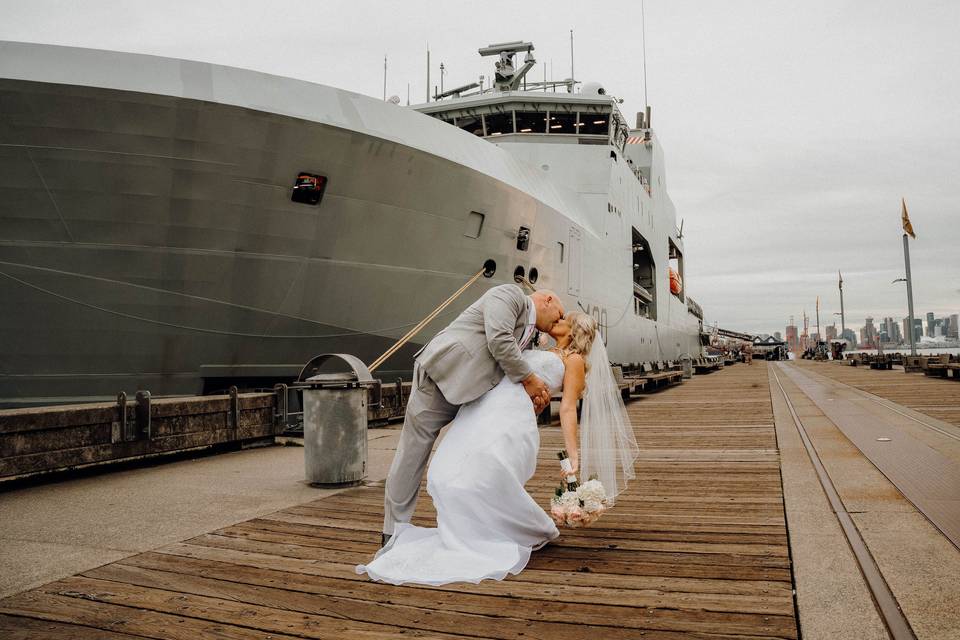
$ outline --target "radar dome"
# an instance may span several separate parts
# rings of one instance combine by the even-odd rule
[[[603,86],[599,83],[594,82],[590,82],[582,85],[581,93],[585,95],[597,95],[602,96],[607,94]]]

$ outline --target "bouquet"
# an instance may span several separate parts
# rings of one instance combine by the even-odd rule
[[[555,495],[552,499],[550,514],[557,526],[566,526],[572,528],[579,528],[588,526],[601,517],[607,508],[608,502],[604,487],[596,477],[591,477],[586,483],[578,484],[575,476],[571,472],[555,491]],[[562,469],[568,472],[572,471],[572,466],[565,450],[561,450],[558,454]]]

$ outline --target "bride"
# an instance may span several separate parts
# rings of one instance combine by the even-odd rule
[[[378,552],[373,561],[356,569],[373,579],[393,584],[414,583],[434,585],[502,578],[522,571],[532,552],[560,535],[553,521],[523,487],[535,472],[540,441],[534,410],[522,385],[505,378],[495,387],[476,400],[462,406],[432,458],[427,476],[427,488],[437,512],[437,528],[426,528],[399,523],[390,542]],[[603,484],[611,501],[633,476],[633,463],[639,451],[620,394],[612,375],[602,339],[597,341],[597,321],[587,314],[575,312],[560,320],[550,332],[557,346],[549,351],[524,351],[523,357],[554,393],[562,389],[560,417],[565,447],[576,475],[581,469],[584,477],[596,475]],[[577,402],[583,395],[582,429],[578,429]]]

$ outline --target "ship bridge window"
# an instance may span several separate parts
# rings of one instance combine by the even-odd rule
[[[485,117],[487,136],[496,135],[509,134],[513,133],[513,115],[511,111],[507,113],[499,113],[487,114]]]
[[[649,243],[636,228],[632,228],[632,259],[634,308],[635,314],[655,321],[657,317],[656,282],[656,269]]]
[[[572,134],[577,133],[576,120],[576,113],[567,113],[551,112],[550,117],[550,125],[549,132],[553,133]]]
[[[607,135],[609,131],[608,114],[600,114],[580,113],[580,129],[579,133],[586,135]]]
[[[546,112],[534,111],[516,111],[516,127],[517,133],[546,133],[546,128],[547,116]]]
[[[474,135],[483,137],[484,133],[483,122],[482,117],[478,116],[464,116],[456,118],[456,125],[463,130],[473,134]]]

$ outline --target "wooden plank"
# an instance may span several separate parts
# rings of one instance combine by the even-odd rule
[[[79,639],[88,640],[127,640],[144,637],[137,635],[133,635],[75,624],[44,620],[27,617],[0,614],[0,638],[7,640],[75,640]]]

